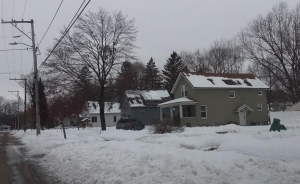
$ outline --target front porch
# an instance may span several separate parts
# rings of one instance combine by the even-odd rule
[[[176,119],[180,121],[181,125],[187,125],[188,123],[193,124],[191,123],[196,123],[196,104],[199,103],[195,101],[185,97],[180,98],[176,99],[163,103],[159,104],[158,107],[160,107],[160,120],[167,119],[171,119],[175,120]]]

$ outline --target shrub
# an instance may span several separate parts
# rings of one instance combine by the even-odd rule
[[[151,134],[160,134],[176,132],[182,132],[184,131],[184,127],[181,127],[180,124],[181,123],[175,122],[171,119],[164,119],[166,120],[161,120],[161,121],[152,125],[149,130]]]

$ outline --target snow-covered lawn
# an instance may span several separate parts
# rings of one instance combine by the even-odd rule
[[[60,180],[66,183],[88,184],[107,183],[119,184],[123,183],[154,184],[162,183],[187,184],[205,184],[209,183],[218,184],[251,184],[268,183],[272,184],[281,183],[300,183],[300,122],[296,121],[281,122],[286,125],[288,131],[276,132],[269,132],[270,126],[243,127],[232,125],[217,127],[206,127],[186,128],[186,132],[161,135],[149,134],[147,130],[135,131],[118,130],[111,128],[101,134],[99,128],[88,128],[83,130],[67,129],[67,140],[63,140],[63,133],[59,130],[46,130],[36,138],[35,131],[28,130],[25,134],[21,131],[12,133],[24,143],[29,155],[46,154],[41,160],[41,164],[56,175]],[[229,132],[225,134],[219,134],[215,132]],[[216,150],[207,151],[213,148]]]

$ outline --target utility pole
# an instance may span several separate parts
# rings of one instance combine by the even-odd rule
[[[26,120],[26,113],[27,107],[26,109],[27,99],[27,79],[18,79],[14,78],[16,79],[9,79],[11,80],[15,80],[16,81],[21,80],[25,82],[25,88],[24,86],[25,90],[24,101],[25,99],[24,106],[24,117],[23,124],[24,132],[26,132],[27,125]]]
[[[3,21],[2,19],[2,24],[8,23],[13,25],[19,23],[30,23],[31,25],[31,29],[32,37],[31,35],[32,44],[33,54],[34,70],[35,88],[35,92],[36,110],[36,119],[37,137],[40,133],[40,127],[41,129],[40,122],[40,115],[39,100],[39,96],[38,79],[39,79],[38,75],[37,64],[37,60],[36,53],[37,49],[35,45],[35,41],[34,26],[34,22],[32,18],[30,21],[18,21],[14,20],[10,21]],[[24,34],[23,31],[22,33]],[[19,43],[14,43],[17,44]]]
[[[17,127],[18,127],[18,131],[19,131],[19,100],[20,100],[20,97],[19,97],[19,91],[7,91],[13,93],[15,92],[17,93],[17,98],[18,98],[18,126]],[[15,118],[15,123],[17,120],[16,120],[17,118]],[[16,127],[16,125],[15,126]],[[16,124],[16,123],[15,124]]]

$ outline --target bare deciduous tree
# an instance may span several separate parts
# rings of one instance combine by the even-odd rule
[[[78,81],[78,77],[82,68],[87,67],[90,71],[95,83],[94,95],[98,102],[100,107],[100,117],[102,130],[106,130],[106,126],[104,112],[105,92],[107,85],[107,81],[112,70],[115,66],[121,63],[124,58],[129,58],[134,59],[133,48],[135,48],[134,42],[136,41],[137,30],[134,24],[134,19],[129,20],[120,12],[118,12],[111,14],[103,9],[99,9],[97,13],[88,12],[85,16],[78,19],[72,34],[68,34],[59,47],[54,53],[48,66],[53,69],[54,73],[56,71],[62,72],[67,77],[74,81]]]
[[[300,98],[300,78],[299,74],[300,64],[300,11],[300,4],[290,10],[287,3],[279,3],[274,7],[272,11],[265,16],[260,16],[252,22],[240,33],[239,37],[246,55],[249,60],[262,66],[272,73],[272,75],[285,92],[289,94],[291,101],[294,103],[298,102]]]

